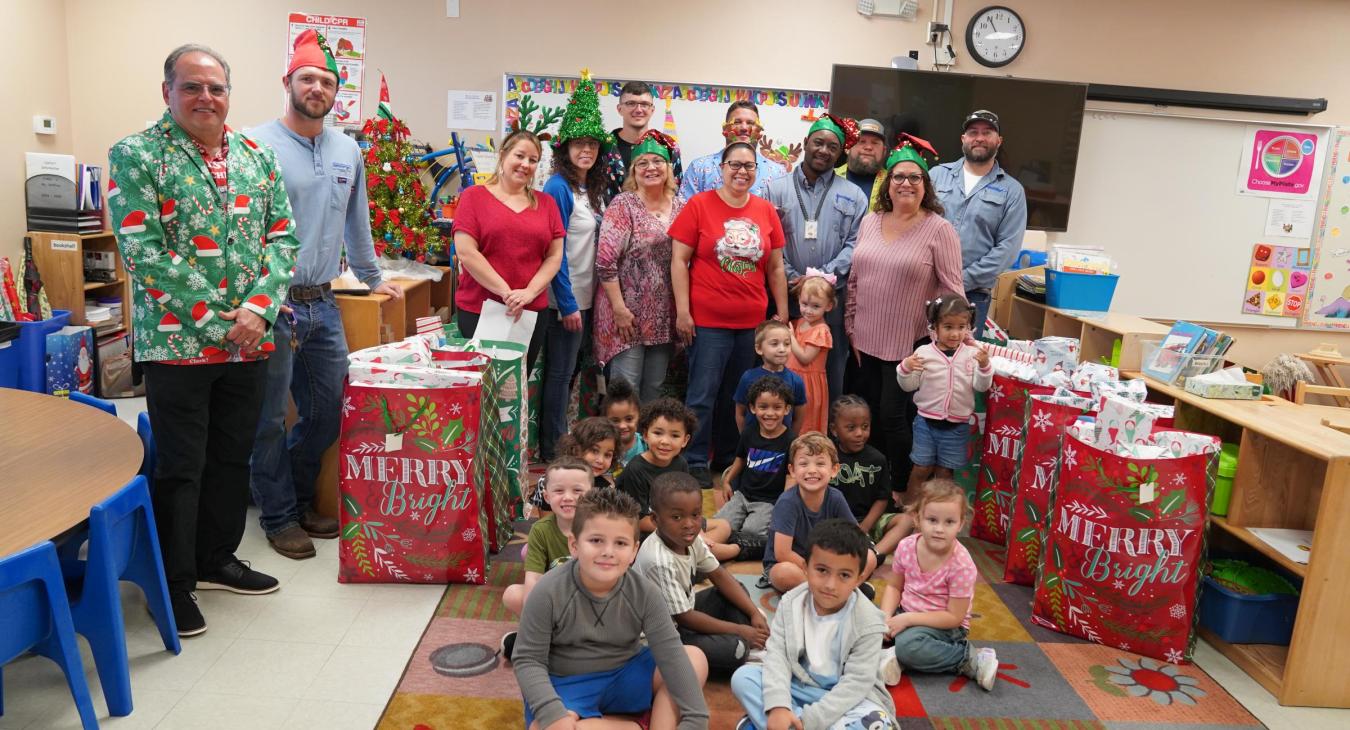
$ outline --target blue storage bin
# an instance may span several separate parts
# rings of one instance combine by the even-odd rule
[[[1298,605],[1298,596],[1283,594],[1247,595],[1232,591],[1206,575],[1199,607],[1199,619],[1201,624],[1229,643],[1286,645],[1290,643]]]
[[[11,322],[0,322],[0,388],[17,388],[18,382],[19,360],[17,341],[19,330],[18,326]]]
[[[16,341],[18,366],[18,388],[34,392],[46,393],[46,367],[45,362],[47,334],[57,331],[69,324],[70,312],[66,310],[53,310],[51,318],[33,322],[19,322],[20,334]]]
[[[1052,307],[1072,310],[1095,311],[1108,311],[1119,277],[1113,274],[1081,274],[1045,269],[1046,289],[1046,303]]]

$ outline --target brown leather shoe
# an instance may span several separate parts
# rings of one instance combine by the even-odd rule
[[[298,526],[292,525],[278,533],[267,537],[268,541],[274,550],[283,556],[293,559],[302,559],[314,557],[316,553],[314,545],[305,530]]]
[[[340,531],[339,523],[337,519],[322,516],[311,510],[307,510],[300,519],[299,525],[311,538],[330,539],[338,538]]]

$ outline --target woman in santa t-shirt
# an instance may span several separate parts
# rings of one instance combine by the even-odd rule
[[[535,135],[523,130],[510,134],[501,146],[496,170],[486,183],[465,189],[457,206],[454,224],[454,240],[461,268],[455,300],[459,330],[466,339],[474,336],[484,302],[489,299],[505,304],[508,316],[517,316],[524,310],[540,312],[547,307],[546,289],[561,267],[564,231],[557,206],[552,196],[536,194],[531,187],[542,151],[541,143]],[[539,315],[529,344],[526,367],[532,368],[549,319]]]
[[[698,418],[699,426],[685,452],[691,475],[710,486],[710,449],[720,456],[730,457],[740,436],[735,428],[732,397],[740,376],[754,365],[754,331],[767,309],[766,288],[772,292],[777,313],[787,313],[787,289],[782,252],[784,238],[776,211],[770,203],[748,192],[757,177],[755,148],[741,141],[727,145],[721,156],[722,188],[693,195],[668,230],[673,242],[671,279],[676,309],[676,329],[681,340],[690,347],[686,401]]]

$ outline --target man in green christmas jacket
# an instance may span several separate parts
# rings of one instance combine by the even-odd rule
[[[192,591],[198,588],[257,594],[275,591],[278,581],[252,569],[235,556],[245,527],[250,455],[264,391],[267,354],[273,350],[272,325],[287,294],[298,245],[284,186],[272,151],[225,126],[230,94],[229,67],[220,55],[204,46],[186,45],[175,49],[165,61],[162,94],[169,107],[158,123],[115,144],[110,151],[109,209],[127,271],[133,280],[132,307],[135,358],[144,371],[149,415],[158,451],[153,502],[171,601],[180,636],[204,633],[207,627]]]

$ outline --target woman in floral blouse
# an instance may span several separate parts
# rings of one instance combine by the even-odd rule
[[[645,403],[659,395],[674,348],[675,337],[673,297],[670,278],[672,242],[666,230],[683,207],[684,201],[678,196],[670,159],[678,153],[674,141],[658,131],[648,130],[633,148],[631,170],[620,194],[609,203],[601,228],[595,269],[604,291],[595,297],[593,335],[597,361],[602,365],[609,364],[609,377],[627,379]]]

